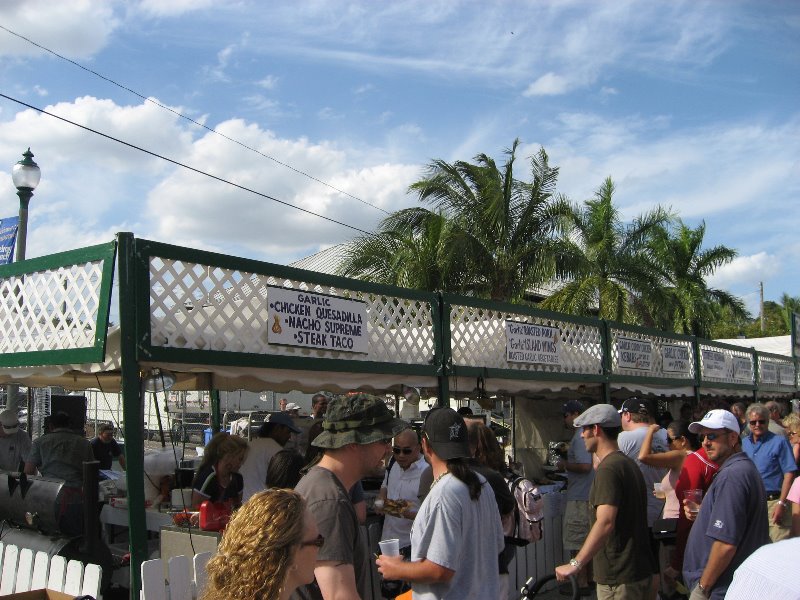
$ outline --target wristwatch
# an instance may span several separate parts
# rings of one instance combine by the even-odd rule
[[[707,598],[709,594],[709,593],[708,589],[700,583],[698,582],[697,586],[703,593]]]
[[[780,506],[785,508],[786,506],[786,502],[783,500],[779,500],[781,499],[777,500],[776,504],[780,505]]]
[[[581,561],[576,560],[578,559],[572,558],[569,562],[570,565],[578,569],[580,569],[582,565]]]

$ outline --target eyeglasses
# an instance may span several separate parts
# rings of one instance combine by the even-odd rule
[[[393,447],[393,453],[396,454],[410,455],[413,451],[413,449],[409,447],[403,447],[405,448],[397,447]]]
[[[759,420],[750,420],[749,423],[751,426],[758,425],[762,425],[766,424],[766,420],[762,419],[757,419]]]
[[[325,539],[320,533],[317,537],[312,540],[308,541],[302,541],[301,544],[302,547],[313,546],[320,548],[324,545]]]
[[[709,441],[713,441],[720,437],[723,433],[707,433],[703,434],[699,434],[700,439],[708,439]]]

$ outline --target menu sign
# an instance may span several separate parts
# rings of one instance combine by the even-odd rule
[[[558,328],[530,323],[519,322],[507,320],[505,322],[507,349],[506,360],[512,362],[553,365],[560,365],[559,340],[560,336]]]
[[[795,370],[793,365],[783,363],[778,366],[778,377],[780,385],[795,385]]]
[[[753,365],[751,357],[743,357],[737,356],[732,358],[733,364],[733,379],[738,382],[749,383],[753,383]]]
[[[620,337],[616,337],[617,359],[618,368],[648,371],[650,371],[652,362],[652,346],[649,341]]]
[[[726,375],[726,356],[722,351],[709,349],[701,349],[702,371],[703,377],[714,378],[724,378]]]
[[[366,303],[337,297],[278,287],[268,287],[268,307],[269,323],[268,340],[270,344],[280,344],[349,352],[368,353],[368,345]]]
[[[662,368],[665,373],[670,373],[689,374],[691,361],[690,348],[686,346],[670,345],[662,345]]]
[[[772,384],[778,384],[778,367],[776,363],[761,359],[760,363],[760,367],[759,371],[761,383]]]

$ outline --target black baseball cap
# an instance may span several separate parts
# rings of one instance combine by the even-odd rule
[[[444,460],[459,458],[469,458],[471,455],[469,447],[467,429],[463,417],[451,408],[435,408],[429,412],[423,426],[423,431],[431,447],[438,457]]]

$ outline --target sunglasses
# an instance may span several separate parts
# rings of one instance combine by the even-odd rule
[[[751,426],[756,425],[762,425],[766,424],[766,420],[762,419],[757,419],[759,420],[750,420],[749,423]]]
[[[708,439],[709,441],[713,441],[722,436],[724,434],[722,433],[708,433],[704,434],[698,434],[701,440],[704,439]]]
[[[317,537],[309,541],[305,541],[301,542],[301,547],[314,546],[320,548],[324,545],[325,539],[320,533]]]
[[[413,449],[409,447],[403,447],[405,448],[397,447],[393,447],[392,449],[394,454],[398,454],[409,455],[413,452]]]

